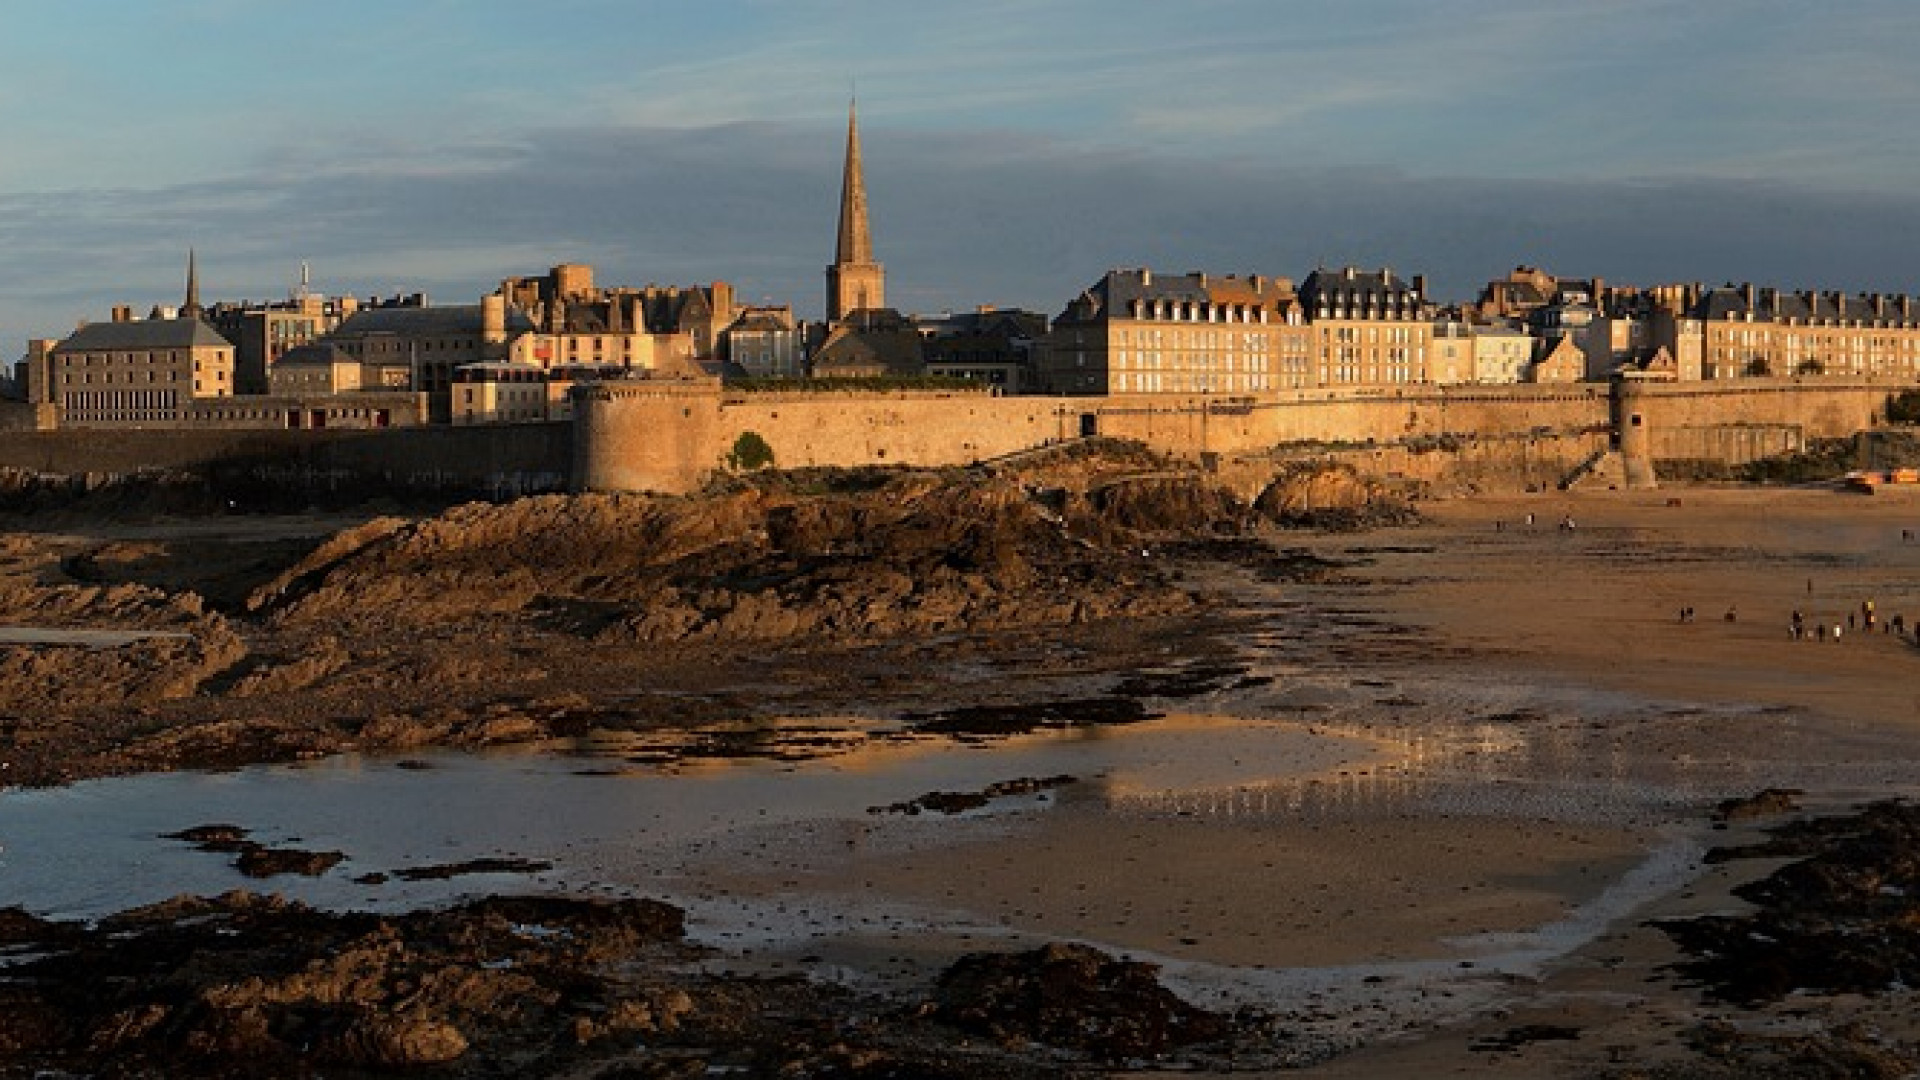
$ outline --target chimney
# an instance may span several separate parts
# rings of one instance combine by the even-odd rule
[[[111,321],[115,323],[126,323],[132,321],[132,310],[130,305],[116,305],[112,308]]]
[[[1756,289],[1752,282],[1746,282],[1741,285],[1740,290],[1746,306],[1750,311],[1756,304]]]
[[[1417,300],[1423,301],[1427,300],[1427,278],[1425,274],[1415,274],[1411,280],[1411,286]]]

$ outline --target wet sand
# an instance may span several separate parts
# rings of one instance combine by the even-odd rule
[[[1249,636],[1241,660],[1276,678],[1270,686],[1211,695],[1208,708],[1250,716],[1293,716],[1328,733],[1376,739],[1395,749],[1379,760],[1263,788],[1171,803],[1091,799],[992,823],[957,821],[923,850],[848,851],[808,873],[718,877],[728,891],[892,912],[848,933],[795,946],[817,970],[887,971],[913,982],[969,949],[1069,938],[1163,964],[1169,981],[1202,1005],[1257,1004],[1281,1013],[1303,1037],[1301,1061],[1343,1052],[1297,1076],[1553,1075],[1676,1054],[1675,1031],[1716,1010],[1662,972],[1677,957],[1664,935],[1641,925],[1651,914],[1738,908],[1725,889],[1755,868],[1704,869],[1713,802],[1776,785],[1805,789],[1809,807],[1915,792],[1920,653],[1908,638],[1860,631],[1823,644],[1788,636],[1790,611],[1840,624],[1869,597],[1880,616],[1920,617],[1920,544],[1902,543],[1901,529],[1920,525],[1920,499],[1855,496],[1832,491],[1686,490],[1439,502],[1422,528],[1301,539],[1301,546],[1352,565],[1347,578],[1300,588]],[[1485,1041],[1522,1023],[1556,1024],[1586,1034],[1493,1049]]]

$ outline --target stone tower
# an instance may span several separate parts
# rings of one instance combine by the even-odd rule
[[[835,262],[827,268],[827,294],[826,315],[829,323],[839,324],[856,311],[885,307],[884,269],[873,257],[854,106],[850,103],[843,185]]]

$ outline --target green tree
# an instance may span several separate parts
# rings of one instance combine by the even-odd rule
[[[1920,390],[1909,390],[1896,395],[1889,395],[1886,407],[1886,418],[1889,423],[1907,425],[1920,425]]]
[[[776,459],[773,450],[763,437],[752,431],[744,431],[736,440],[727,457],[728,467],[742,471],[750,471],[773,465]]]

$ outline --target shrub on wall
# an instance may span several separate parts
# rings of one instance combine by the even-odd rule
[[[776,459],[773,450],[763,437],[752,431],[744,431],[736,440],[727,457],[728,465],[735,470],[750,471],[773,465]]]
[[[1910,390],[1899,394],[1889,396],[1886,407],[1886,419],[1891,424],[1920,425],[1920,390]]]

